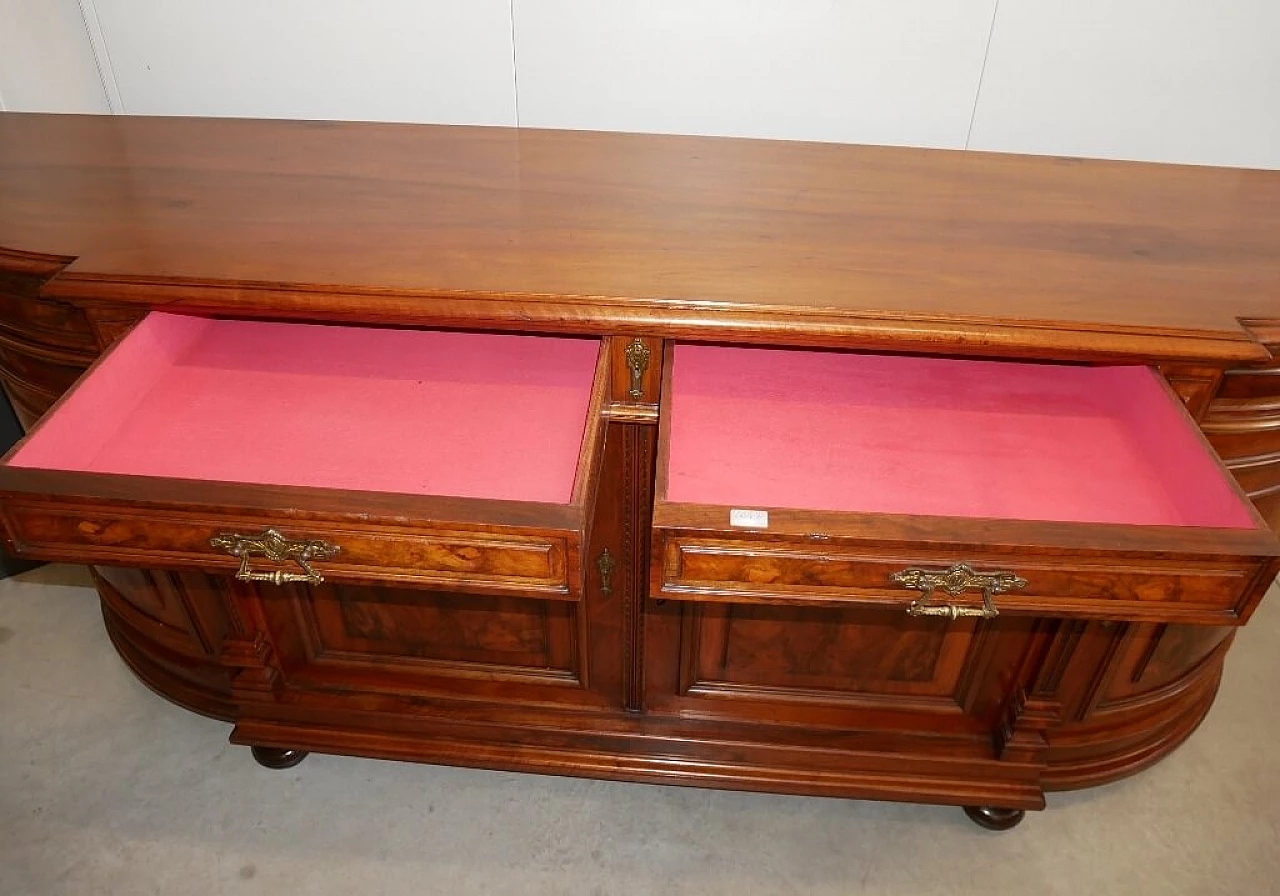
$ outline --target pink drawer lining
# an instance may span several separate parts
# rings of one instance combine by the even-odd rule
[[[1154,372],[1144,367],[1092,367],[681,345],[674,352],[668,500],[746,508],[763,507],[966,517],[1234,528],[1254,528],[1253,519]]]
[[[10,461],[13,466],[412,494],[567,503],[571,498],[600,346],[597,340],[213,320],[154,313],[148,316]]]

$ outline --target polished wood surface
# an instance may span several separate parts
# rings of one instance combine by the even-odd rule
[[[8,114],[0,116],[0,246],[63,258],[69,267],[44,289],[49,295],[278,314],[469,323],[571,331],[600,327],[663,335],[837,344],[932,345],[942,350],[1016,354],[1034,347],[1055,357],[1125,354],[1261,360],[1267,355],[1237,321],[1273,317],[1280,284],[1280,175],[1269,172],[823,144],[459,127]]]
[[[1209,712],[1233,637],[1278,569],[1273,532],[775,511],[768,534],[728,530],[724,509],[666,502],[661,444],[672,338],[1057,360],[1155,363],[1258,512],[1274,528],[1280,521],[1280,179],[1273,173],[909,150],[707,139],[406,126],[5,115],[0,125],[0,380],[30,428],[113,342],[151,308],[233,316],[605,336],[573,507],[0,468],[7,540],[32,554],[93,563],[107,629],[123,660],[158,694],[235,726],[231,736],[267,765],[288,767],[310,751],[762,791],[954,803],[987,827],[1008,827],[1052,792],[1131,776],[1175,749]],[[911,618],[904,610],[915,595],[886,584],[896,567],[957,562],[1022,571],[1035,586],[998,597],[998,619]],[[348,541],[347,565],[325,561],[322,585],[236,582],[236,561],[207,547],[210,534],[240,525]],[[527,539],[545,548],[539,575],[520,575]]]

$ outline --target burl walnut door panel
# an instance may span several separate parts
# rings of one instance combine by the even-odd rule
[[[603,706],[607,699],[590,691],[589,633],[584,603],[377,586],[294,586],[261,598],[268,630],[282,670],[283,688],[296,699],[330,697],[337,708],[347,696],[361,700],[377,694],[408,699],[490,700],[502,703],[539,702]]]
[[[679,345],[670,354],[660,427],[650,594],[665,600],[793,605],[838,603],[941,616],[1014,614],[1229,625],[1245,621],[1279,569],[1280,543],[1213,453],[1167,382],[1145,367],[1094,367]]]
[[[1002,620],[998,627],[975,620],[911,618],[894,609],[847,606],[788,606],[668,601],[651,613],[648,646],[650,681],[647,708],[654,712],[815,728],[913,731],[973,738],[991,747],[1030,646],[1031,620]]]
[[[388,584],[577,601],[582,596],[585,544],[602,458],[609,353],[599,340],[216,320],[152,313],[106,353],[0,465],[0,509],[14,553],[45,559],[230,573],[252,580]]]

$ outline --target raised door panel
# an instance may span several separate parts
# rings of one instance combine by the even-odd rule
[[[525,598],[500,598],[443,591],[415,591],[389,588],[348,586],[341,588],[317,588],[293,593],[293,614],[307,638],[307,659],[316,664],[369,662],[449,673],[480,666],[517,675],[576,679],[577,673],[572,617],[563,603]]]
[[[290,589],[285,597],[263,596],[265,613],[289,686],[350,691],[493,697],[495,683],[582,689],[587,669],[579,631],[580,616],[572,604],[527,598],[493,597],[441,591],[425,591],[381,587],[325,586]]]
[[[1165,692],[1179,688],[1192,673],[1217,654],[1219,660],[1234,631],[1232,627],[1174,625],[1133,625],[1123,645],[1114,670],[1093,709],[1102,712],[1123,708],[1133,701],[1171,695]]]
[[[378,588],[346,588],[334,594],[315,594],[310,602],[301,605],[312,610],[305,622],[311,626],[326,656],[336,658],[349,656],[355,659],[375,657],[462,663],[479,656],[499,665],[573,672],[572,637],[556,638],[571,633],[563,630],[564,615],[548,602],[501,598],[492,600],[454,593],[445,600],[422,601],[417,594],[400,592],[398,601],[393,590]]]
[[[802,612],[752,605],[703,605],[689,616],[693,647],[685,670],[690,679],[685,693],[766,687],[801,694],[840,699],[840,695],[905,695],[948,698],[953,695],[970,639],[970,632],[949,632],[937,621],[912,618],[891,610],[853,611],[835,608]]]
[[[991,737],[1005,709],[1010,686],[1025,658],[1033,622],[1002,619],[999,628],[970,620],[912,618],[899,609],[852,607],[797,607],[750,604],[684,603],[659,609],[652,622],[649,661],[653,671],[647,707],[658,712],[820,728],[911,731]],[[664,660],[679,669],[675,676],[663,676]]]
[[[1051,664],[1053,673],[1043,677],[1040,697],[1061,707],[1060,721],[1045,732],[1043,784],[1047,790],[1074,789],[1108,782],[1131,775],[1168,754],[1192,733],[1211,707],[1222,672],[1223,662],[1235,629],[1229,626],[1145,624],[1063,623],[1053,654],[1060,660]]]
[[[233,671],[222,663],[222,650],[236,631],[238,620],[225,579],[200,574],[113,568],[95,568],[92,573],[101,599],[105,623],[114,645],[131,668],[150,686],[168,698],[195,711],[223,719],[233,719],[238,711],[233,700]]]

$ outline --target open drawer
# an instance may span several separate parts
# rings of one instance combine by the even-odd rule
[[[987,616],[1005,613],[1223,624],[1245,620],[1277,573],[1280,544],[1221,465],[1165,381],[1147,367],[1094,367],[678,344],[670,350],[661,417],[650,592],[656,599],[801,605],[854,604],[896,606],[914,615]]]
[[[9,545],[18,554],[44,559],[237,573],[241,579],[274,582],[325,580],[449,587],[461,591],[577,599],[582,590],[582,552],[601,461],[607,360],[598,340],[221,320],[154,313],[143,320],[79,381],[0,465],[0,496]]]

